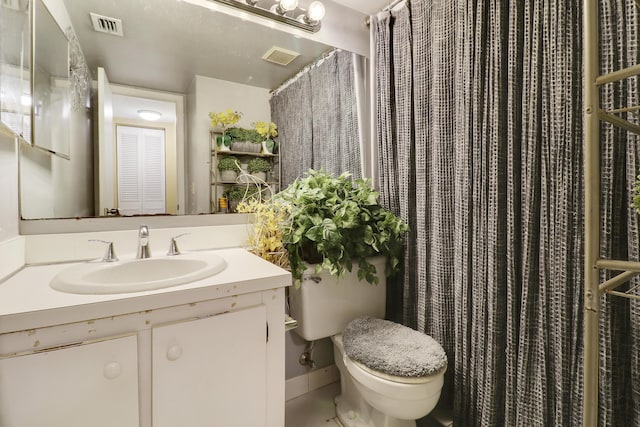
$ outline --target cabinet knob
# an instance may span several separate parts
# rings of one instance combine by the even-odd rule
[[[105,364],[103,373],[105,378],[110,380],[119,377],[122,371],[122,368],[120,363],[116,362],[110,362],[106,364]]]
[[[181,346],[177,345],[172,345],[174,346],[169,347],[167,351],[167,359],[170,361],[174,361],[180,358],[182,354],[182,350]]]

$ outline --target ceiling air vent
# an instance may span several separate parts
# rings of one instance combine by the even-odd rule
[[[292,62],[296,58],[300,55],[299,53],[282,48],[281,47],[273,46],[262,57],[262,59],[282,66],[286,66]]]
[[[93,29],[98,32],[108,33],[112,35],[123,36],[122,25],[122,21],[119,19],[109,17],[100,15],[94,13],[90,13],[91,19],[93,25]]]

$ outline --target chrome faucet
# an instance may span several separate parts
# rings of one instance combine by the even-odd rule
[[[139,231],[139,241],[137,255],[138,259],[150,258],[151,256],[149,241],[149,230],[147,225],[141,225]]]

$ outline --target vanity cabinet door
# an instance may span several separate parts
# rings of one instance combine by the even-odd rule
[[[40,427],[45,426],[88,427],[135,427],[139,426],[138,409],[138,387],[137,336],[129,336],[0,360],[0,427]]]
[[[196,320],[188,321],[154,328],[152,333],[153,345],[152,363],[153,369],[153,427],[185,427],[208,426],[258,427],[265,426],[266,412],[266,309],[263,305]]]

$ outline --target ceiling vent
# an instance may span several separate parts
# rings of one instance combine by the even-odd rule
[[[122,21],[119,19],[109,17],[100,15],[94,13],[90,13],[91,19],[93,25],[93,29],[98,32],[108,33],[112,35],[123,36],[122,25]]]
[[[299,53],[282,48],[281,47],[273,46],[262,57],[262,59],[282,66],[286,66],[289,64],[300,55]]]

